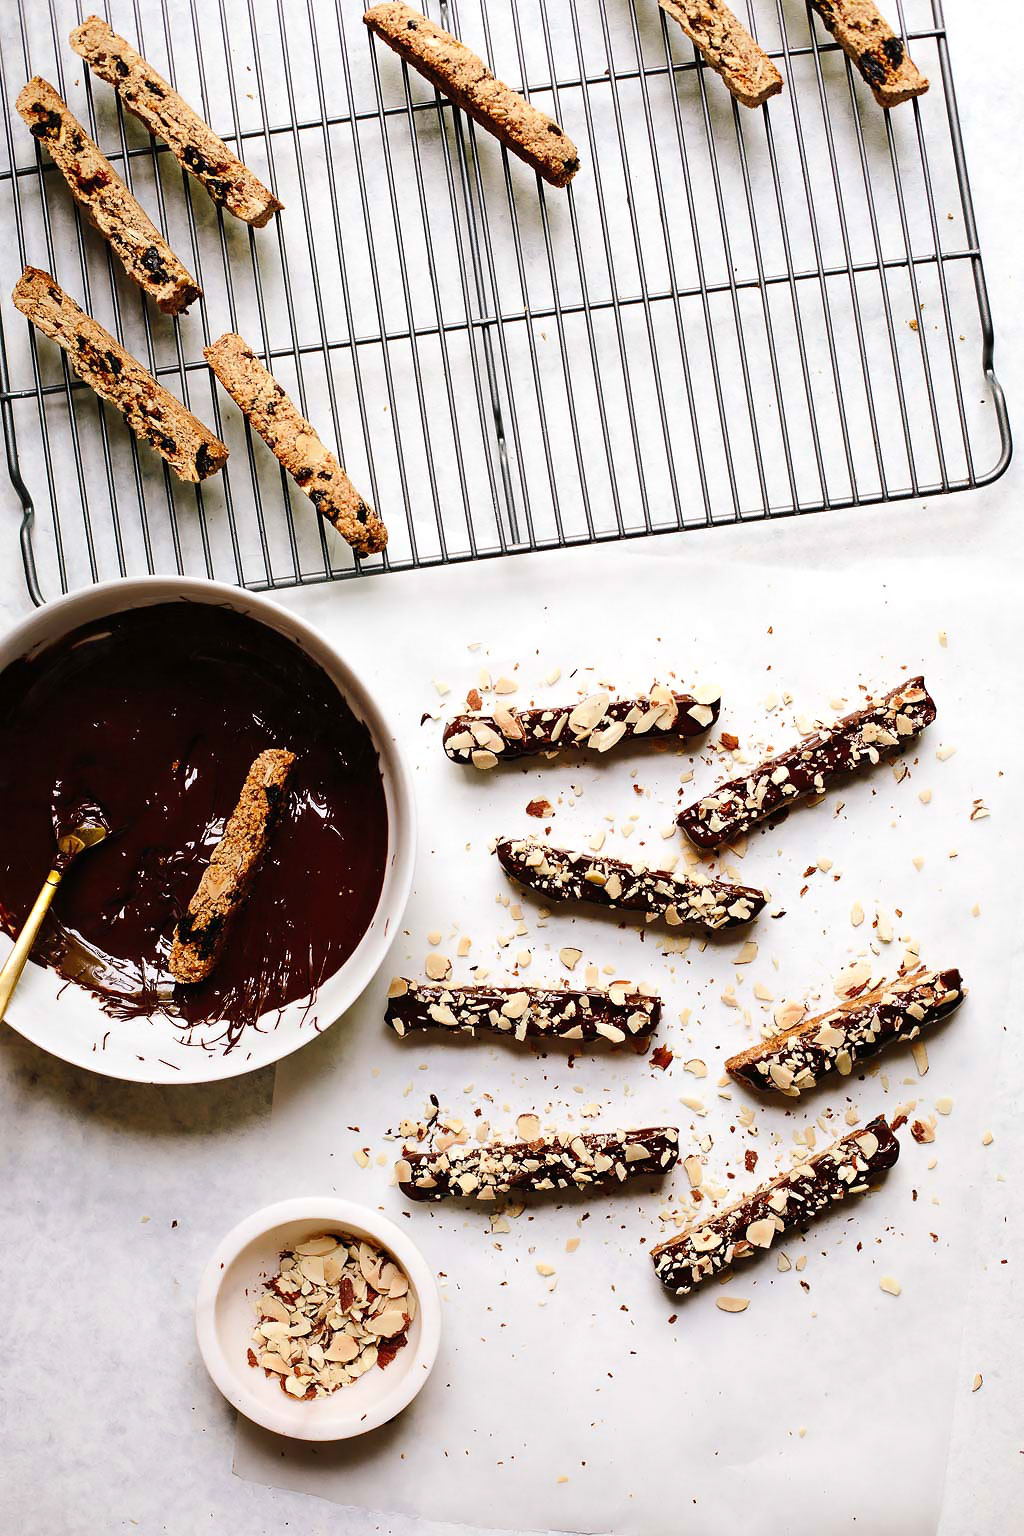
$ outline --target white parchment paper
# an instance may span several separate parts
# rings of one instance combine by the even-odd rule
[[[926,1536],[938,1525],[965,1300],[962,1281],[988,1149],[981,1144],[1004,1036],[1009,968],[1018,946],[1016,913],[995,899],[993,865],[1019,850],[1010,794],[1022,733],[1018,714],[992,682],[992,657],[1020,651],[1015,593],[948,560],[896,559],[831,571],[801,565],[797,540],[789,570],[727,563],[675,541],[592,553],[585,581],[557,556],[422,576],[408,584],[404,632],[420,640],[396,650],[374,624],[372,583],[325,593],[304,608],[376,684],[414,765],[422,826],[415,894],[386,972],[334,1030],[279,1067],[270,1147],[273,1193],[335,1189],[403,1219],[439,1275],[445,1302],[442,1353],[429,1385],[399,1421],[355,1443],[307,1448],[239,1423],[235,1469],[240,1476],[366,1509],[495,1528],[664,1536],[740,1525],[751,1536],[864,1530]],[[888,766],[847,785],[723,861],[745,882],[770,888],[774,901],[748,935],[759,943],[756,961],[735,965],[744,937],[666,955],[665,933],[566,908],[544,920],[523,896],[524,937],[496,898],[513,892],[487,848],[494,835],[541,827],[524,814],[528,800],[548,798],[552,839],[574,847],[604,829],[606,852],[658,862],[683,841],[666,837],[690,755],[634,753],[587,766],[572,758],[475,776],[446,762],[438,723],[419,716],[456,709],[483,669],[518,680],[513,702],[562,699],[602,681],[626,693],[669,678],[721,683],[722,726],[751,750],[792,740],[796,715],[830,717],[831,706],[922,668],[940,711],[900,784]],[[590,1127],[668,1122],[680,1125],[684,1155],[710,1136],[705,1179],[739,1195],[787,1161],[795,1132],[814,1126],[819,1147],[846,1130],[848,1109],[865,1118],[906,1105],[935,1125],[935,1143],[918,1146],[904,1128],[901,1160],[879,1191],[783,1245],[794,1267],[780,1274],[773,1254],[740,1271],[729,1290],[751,1302],[738,1316],[715,1309],[716,1286],[679,1302],[658,1287],[644,1249],[663,1235],[658,1212],[686,1198],[682,1167],[662,1193],[625,1190],[573,1204],[536,1204],[496,1235],[482,1210],[410,1207],[391,1185],[389,1128],[418,1115],[429,1092],[451,1113],[511,1132],[517,1113],[536,1108],[545,1124],[580,1125],[584,1105],[601,1106]],[[577,945],[587,961],[657,985],[666,1003],[660,1038],[675,1054],[665,1072],[630,1054],[542,1055],[505,1043],[392,1039],[381,1023],[389,974],[420,974],[429,949],[453,955],[453,979],[470,981],[476,963],[498,982],[528,949],[527,981],[557,983],[560,946]],[[930,966],[960,965],[971,993],[963,1009],[929,1035],[927,1076],[904,1048],[791,1108],[717,1086],[725,1057],[752,1039],[772,1010],[752,989],[828,1004],[839,968],[866,951],[879,977],[898,968],[907,940]],[[707,749],[695,759],[688,798],[729,773]],[[871,923],[880,908],[896,934],[884,945]],[[683,1070],[691,1057],[708,1063],[704,1080]],[[883,1274],[900,1282],[900,1297],[881,1292]],[[454,958],[460,934],[473,940],[468,958]],[[746,1103],[757,1109],[749,1130],[736,1117]],[[703,1100],[704,1117],[680,1103],[683,1095]],[[992,815],[971,821],[976,800]]]

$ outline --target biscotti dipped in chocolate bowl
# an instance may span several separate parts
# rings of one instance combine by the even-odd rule
[[[867,706],[840,719],[834,726],[813,734],[786,751],[764,761],[746,775],[730,780],[683,810],[677,818],[679,825],[695,845],[712,851],[736,839],[757,824],[782,813],[799,800],[822,795],[834,781],[853,771],[872,767],[903,748],[935,720],[937,711],[921,676],[907,680]]]
[[[265,853],[273,827],[279,817],[295,755],[286,749],[268,749],[260,754],[249,769],[238,800],[195,893],[177,926],[167,967],[178,982],[193,985],[205,979],[213,969],[227,939],[231,921],[246,898]]]
[[[200,288],[123,181],[51,84],[37,76],[25,85],[17,98],[17,109],[38,142],[45,146],[83,213],[114,251],[129,277],[147,293],[164,313],[177,315],[202,294]]]
[[[234,155],[212,129],[134,47],[98,16],[90,16],[70,33],[70,45],[102,79],[114,87],[125,107],[144,124],[154,137],[165,143],[180,164],[205,187],[212,200],[246,223],[261,228],[284,204]]]
[[[552,185],[564,188],[579,169],[579,151],[557,123],[501,80],[497,79],[481,58],[457,38],[405,3],[382,3],[369,8],[364,15],[365,25],[440,91]]]
[[[688,738],[703,733],[717,720],[722,696],[717,688],[696,689],[693,694],[674,691],[656,683],[647,695],[634,698],[613,699],[608,692],[593,693],[574,705],[525,709],[497,708],[489,713],[457,714],[445,727],[443,741],[446,754],[453,761],[487,771],[502,761],[583,748],[603,755],[621,744]]]
[[[109,332],[75,303],[45,270],[26,267],[12,294],[14,305],[41,331],[63,348],[73,372],[122,414],[130,428],[153,447],[183,481],[198,483],[220,470],[228,458],[228,448],[146,370]]]
[[[449,1198],[465,1198],[488,1202],[509,1194],[578,1190],[620,1184],[636,1177],[659,1177],[675,1166],[678,1158],[678,1128],[658,1127],[608,1133],[571,1134],[545,1138],[536,1115],[521,1115],[517,1122],[518,1131],[529,1139],[516,1142],[493,1142],[484,1146],[471,1142],[455,1142],[442,1150],[425,1152],[406,1147],[396,1166],[396,1178],[402,1193],[412,1200],[434,1202]]]
[[[661,1013],[661,998],[634,990],[630,983],[614,983],[605,991],[474,985],[462,986],[417,982],[396,976],[389,989],[385,1019],[400,1037],[426,1030],[474,1035],[478,1030],[518,1040],[553,1038],[583,1045],[646,1040],[656,1029]]]
[[[686,1295],[705,1280],[718,1277],[735,1262],[768,1250],[777,1236],[810,1220],[849,1197],[866,1193],[873,1179],[889,1170],[899,1158],[899,1144],[884,1117],[878,1117],[740,1200],[692,1224],[681,1234],[652,1248],[650,1254],[658,1279],[678,1296]]]
[[[775,1091],[792,1098],[812,1089],[833,1071],[845,1077],[858,1065],[889,1045],[916,1039],[923,1029],[949,1015],[960,1005],[965,995],[960,973],[956,968],[930,972],[921,967],[912,972],[881,984],[829,1011],[803,1021],[726,1060],[726,1069],[734,1078],[759,1091]]]
[[[660,918],[669,926],[691,925],[719,932],[754,920],[769,899],[764,891],[715,879],[679,879],[668,872],[617,859],[565,851],[530,837],[499,840],[494,850],[508,876],[550,900],[580,902],[625,911],[643,912],[652,918]]]

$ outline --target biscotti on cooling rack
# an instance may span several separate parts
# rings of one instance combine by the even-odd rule
[[[660,8],[679,25],[709,65],[719,74],[734,97],[748,107],[758,107],[783,90],[783,78],[773,62],[722,0],[659,0]]]
[[[872,0],[811,0],[812,6],[870,87],[878,103],[885,108],[896,106],[928,91],[929,82],[912,61],[901,38],[895,34]]]
[[[235,333],[226,333],[203,352],[218,379],[293,479],[311,500],[319,513],[330,522],[360,556],[382,551],[387,544],[387,531],[381,519],[356,490],[342,466],[246,342]]]
[[[251,226],[262,227],[283,206],[271,191],[234,155],[206,123],[136,49],[100,18],[92,15],[71,32],[70,45],[99,76],[115,88],[127,109],[140,119],[153,135],[165,143],[184,168],[203,184],[214,201]]]
[[[59,344],[67,355],[69,366],[90,388],[120,411],[133,431],[150,443],[181,479],[197,483],[221,469],[228,456],[228,448],[173,396],[94,319],[83,311],[45,271],[27,266],[13,292],[13,303],[40,330]]]
[[[35,138],[45,146],[87,218],[110,245],[129,275],[168,315],[178,314],[200,296],[201,290],[121,178],[51,84],[37,75],[24,86],[17,99],[17,109]]]
[[[556,122],[494,76],[486,64],[461,41],[406,4],[386,3],[371,7],[363,16],[367,26],[446,96],[555,187],[565,187],[581,165],[576,147]]]

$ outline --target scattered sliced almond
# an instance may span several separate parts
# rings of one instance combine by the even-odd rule
[[[880,1288],[886,1293],[895,1296],[900,1296],[902,1287],[892,1276],[883,1276],[880,1281]]]
[[[749,1299],[725,1295],[716,1298],[716,1305],[718,1309],[728,1313],[737,1313],[745,1311],[749,1305]]]

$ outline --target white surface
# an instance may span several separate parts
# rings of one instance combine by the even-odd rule
[[[192,1306],[200,1272],[212,1244],[228,1224],[268,1198],[284,1198],[299,1186],[293,1159],[267,1137],[272,1075],[177,1091],[108,1082],[49,1058],[9,1031],[0,1040],[4,1174],[0,1195],[8,1273],[8,1356],[1,1400],[6,1523],[32,1536],[128,1530],[184,1536],[206,1529],[256,1536],[282,1530],[430,1536],[431,1528],[400,1517],[384,1521],[231,1477],[234,1417],[201,1369],[192,1334]],[[958,596],[964,578],[1020,583],[1021,571],[1020,473],[1013,468],[1001,483],[980,494],[930,504],[819,517],[802,524],[726,530],[601,554],[584,552],[502,565],[503,593],[492,609],[490,634],[514,636],[529,603],[534,573],[553,567],[568,587],[612,568],[619,586],[654,556],[677,572],[679,601],[719,619],[730,611],[730,572],[780,564],[803,574],[808,583],[867,560],[870,592],[891,578],[894,558],[928,549],[956,659]],[[1015,1112],[1022,1084],[1019,1055],[1011,1046],[987,1091],[987,1121],[996,1137],[969,1198],[973,1239],[963,1258],[964,1337],[951,1385],[955,1409],[940,1516],[931,1501],[923,1514],[943,1536],[997,1536],[1013,1524],[1024,1439],[1018,1389],[1024,1370],[1019,1272],[1024,1250],[1012,1218],[1024,1168]],[[1018,11],[1003,3],[987,6],[984,27],[973,27],[974,9],[950,0],[948,15],[965,135],[997,329],[997,363],[1014,415],[1024,392],[1018,241],[1006,191],[1023,125],[1016,79],[993,68],[993,36],[1019,37]],[[409,594],[421,586],[454,607],[474,588],[476,572],[384,580],[354,604],[352,589],[297,595],[287,602],[335,639],[372,645],[384,688],[408,674],[410,653],[433,648],[411,625]],[[980,832],[994,849],[985,890],[976,892],[985,912],[1014,897],[1017,863],[1008,845],[1011,817],[957,830],[961,848]],[[886,1384],[902,1411],[900,1435],[919,1412],[918,1365],[946,1341],[931,1335],[919,1358],[902,1348],[887,1363]],[[0,484],[0,510],[10,530],[0,600],[10,620],[28,610],[15,549],[16,502]],[[985,665],[1003,688],[1003,710],[1016,708],[1019,656],[994,635]],[[44,1238],[48,1281],[55,1247],[63,1259],[54,1285],[25,1284]],[[976,1016],[974,999],[942,1035],[942,1052],[959,1046]],[[719,562],[715,588],[695,591],[685,580],[692,562]],[[336,1184],[355,1194],[366,1188],[364,1176],[340,1149]],[[709,1529],[682,1487],[678,1493],[679,1526],[701,1534]],[[976,1111],[951,1083],[955,1107],[940,1137]],[[454,657],[426,655],[424,673],[467,666],[462,650]],[[904,1536],[906,1509],[897,1506],[879,1536]],[[765,1317],[761,1304],[740,1318],[711,1318],[716,1330]],[[894,1176],[904,1182],[920,1149],[909,1145]],[[826,654],[822,692],[843,683]],[[914,1323],[910,1288],[891,1306]],[[338,1125],[348,1122],[352,1096],[340,1092]],[[803,1450],[813,1446],[814,1418],[808,1409]],[[872,1333],[857,1332],[852,1351],[871,1346]],[[996,762],[976,791],[990,796]],[[786,1528],[802,1536],[799,1504]],[[839,938],[848,943],[844,908],[839,909]],[[985,1377],[981,1391],[969,1390],[975,1371]],[[1016,1030],[1012,1011],[996,1026]],[[672,1454],[694,1427],[683,1424]],[[526,654],[506,639],[506,655]],[[437,702],[424,687],[422,708]]]
[[[213,1380],[228,1400],[254,1423],[268,1430],[313,1442],[346,1440],[379,1428],[400,1413],[424,1386],[435,1361],[440,1340],[441,1314],[436,1280],[410,1237],[370,1208],[331,1196],[304,1196],[265,1207],[240,1222],[217,1244],[200,1281],[196,1306],[196,1332],[200,1351]],[[285,1397],[278,1379],[253,1368],[247,1360],[254,1320],[253,1303],[268,1278],[276,1273],[281,1252],[325,1233],[365,1239],[386,1251],[405,1273],[416,1308],[406,1343],[384,1371],[370,1370],[346,1388],[308,1402]]]
[[[327,673],[374,741],[380,763],[388,818],[388,852],[380,897],[369,927],[341,969],[325,980],[315,995],[297,999],[275,1013],[270,1027],[250,1032],[237,1048],[223,1049],[224,1021],[181,1028],[165,1013],[123,1022],[116,1029],[93,993],[68,984],[53,969],[29,963],[7,1014],[7,1022],[32,1042],[74,1064],[133,1081],[188,1084],[235,1076],[273,1062],[303,1045],[344,1012],[374,976],[398,926],[412,882],[415,841],[415,810],[407,773],[395,735],[361,677],[309,627],[268,600],[235,588],[181,579],[151,578],[103,584],[41,608],[0,642],[0,667],[53,643],[76,628],[124,608],[174,602],[206,602],[232,607],[284,634]],[[0,958],[13,946],[8,936],[0,934]]]
[[[686,754],[640,754],[466,773],[440,757],[436,723],[419,731],[414,759],[424,827],[413,899],[388,963],[401,975],[418,975],[432,946],[454,957],[460,934],[473,941],[454,978],[469,981],[474,963],[505,981],[520,950],[532,952],[524,979],[555,985],[566,973],[558,949],[571,944],[609,974],[653,985],[666,1000],[658,1037],[676,1056],[666,1072],[628,1053],[534,1054],[512,1044],[391,1039],[381,1026],[388,976],[379,977],[335,1034],[278,1069],[272,1151],[407,1220],[442,1280],[447,1328],[441,1368],[402,1423],[357,1445],[312,1455],[240,1425],[236,1471],[358,1505],[513,1529],[675,1536],[680,1486],[704,1529],[752,1532],[892,1529],[928,1536],[937,1526],[956,1384],[975,1191],[988,1176],[993,1150],[980,1145],[1003,1046],[1010,959],[1019,951],[1017,912],[997,899],[990,873],[998,843],[1019,845],[1010,775],[1024,748],[1024,727],[1003,711],[998,747],[983,741],[1002,688],[987,669],[992,648],[1015,655],[1024,641],[1016,586],[962,572],[955,609],[943,589],[944,566],[908,551],[893,556],[884,575],[855,562],[836,575],[685,557],[689,601],[675,602],[682,570],[653,546],[630,555],[631,586],[651,616],[587,630],[595,611],[608,619],[618,559],[609,551],[571,591],[553,560],[518,580],[496,566],[478,572],[456,608],[438,613],[436,577],[408,596],[410,620],[435,615],[430,655],[407,663],[390,694],[410,736],[434,675],[451,684],[451,710],[480,672],[519,677],[523,700],[554,701],[606,679],[624,694],[670,675],[723,688],[722,721],[751,755],[792,738],[794,716],[831,718],[829,703],[923,670],[941,712],[899,784],[889,768],[854,781],[721,863],[743,881],[772,891],[771,912],[742,934],[685,949],[665,930],[558,906],[545,921],[536,902],[522,896],[523,934],[496,900],[512,891],[487,848],[494,836],[529,830],[526,802],[547,796],[552,840],[573,848],[604,830],[604,851],[658,862],[681,842],[670,830]],[[409,1207],[377,1162],[399,1117],[418,1117],[428,1093],[473,1127],[478,1116],[506,1135],[524,1110],[560,1127],[679,1124],[684,1157],[712,1138],[705,1179],[740,1194],[788,1163],[795,1130],[816,1126],[819,1146],[844,1133],[850,1104],[864,1121],[902,1105],[925,1117],[951,1097],[928,1147],[903,1134],[902,1162],[874,1197],[781,1245],[798,1269],[779,1275],[773,1255],[738,1272],[730,1291],[751,1300],[742,1317],[717,1311],[714,1285],[682,1302],[657,1287],[644,1248],[658,1240],[663,1195],[623,1190],[587,1201],[538,1203],[494,1239],[486,1206]],[[877,979],[896,973],[907,941],[929,966],[959,965],[971,994],[959,1017],[927,1038],[932,1069],[921,1079],[908,1049],[888,1053],[863,1078],[837,1079],[795,1106],[717,1090],[725,1056],[749,1043],[773,1012],[752,987],[828,1007],[838,970],[866,951]],[[914,1414],[893,1389],[894,1361],[913,1361]],[[513,640],[496,614],[511,585],[523,598]],[[702,754],[687,799],[728,771]],[[895,941],[880,942],[871,926],[877,909],[893,922]],[[682,1169],[668,1182],[670,1205],[688,1207]],[[757,959],[735,966],[745,937],[758,942]],[[884,1274],[901,1282],[899,1301],[879,1289]],[[368,611],[357,593],[347,619],[356,626]],[[691,1057],[708,1064],[703,1080],[683,1071]],[[536,1272],[538,1263],[556,1267],[557,1290]],[[704,1102],[703,1119],[680,1103],[681,1094]],[[749,1132],[736,1119],[744,1104],[756,1109]],[[357,1148],[369,1148],[371,1168],[354,1168]],[[756,1174],[744,1172],[745,1150],[759,1153]],[[863,927],[850,925],[855,901],[868,913]],[[992,816],[969,821],[976,798]],[[793,701],[766,712],[766,694]]]

